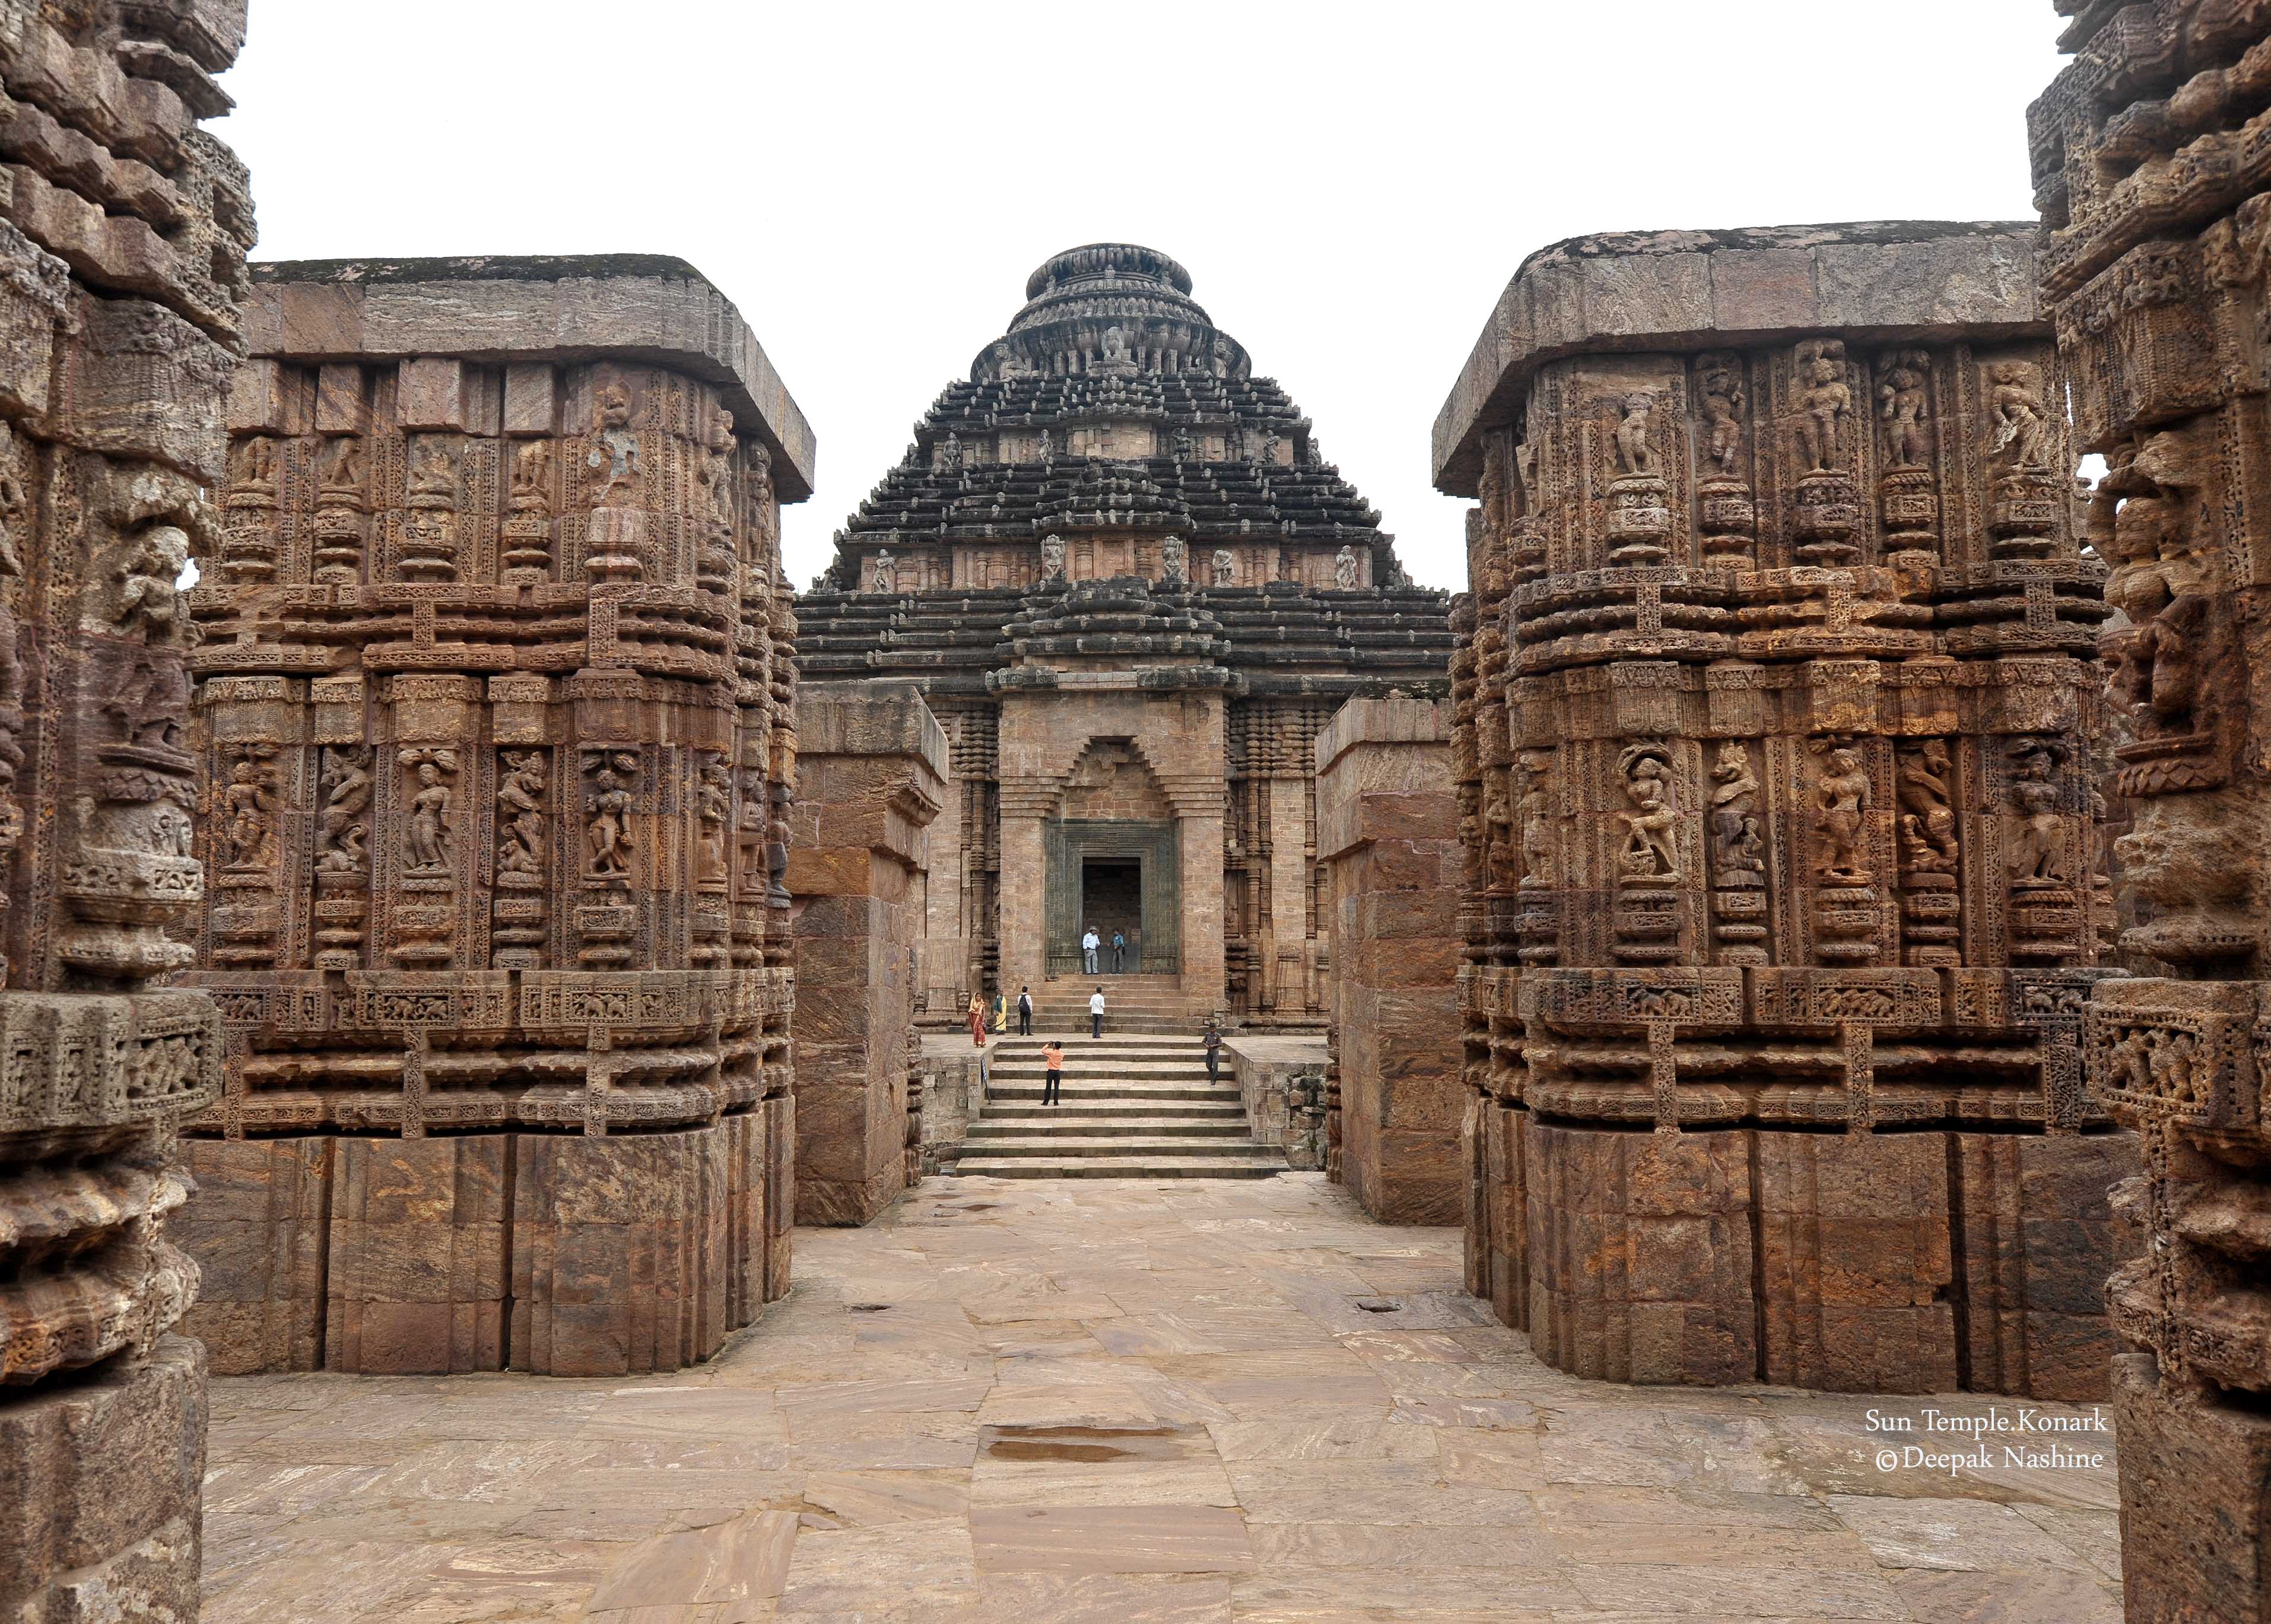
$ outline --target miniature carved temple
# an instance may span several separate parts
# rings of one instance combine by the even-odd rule
[[[2106,1192],[2136,1152],[2082,1087],[2078,1043],[2111,919],[2091,747],[2101,726],[2101,562],[2078,551],[2062,369],[2034,301],[2029,227],[1860,227],[1584,238],[1536,254],[1515,276],[1435,428],[1438,486],[1475,498],[1453,750],[1464,824],[1471,1285],[1557,1367],[1619,1380],[2092,1397],[2103,1392],[2110,1340],[2099,1286],[2117,1260]]]
[[[673,1368],[704,1356],[786,1288],[790,1215],[792,945],[784,881],[795,760],[792,606],[778,569],[777,503],[809,494],[812,436],[733,306],[681,261],[617,257],[262,265],[249,319],[254,355],[236,381],[222,516],[195,592],[201,849],[210,872],[194,978],[220,1002],[227,1049],[221,1099],[192,1125],[191,1164],[205,1189],[185,1233],[213,1284],[195,1320],[225,1368],[605,1373]]]
[[[1313,792],[1314,738],[1344,700],[1355,694],[1443,694],[1449,636],[1443,595],[1406,583],[1376,514],[1326,461],[1309,421],[1190,297],[1190,275],[1165,255],[1130,244],[1092,244],[1054,256],[1028,279],[1025,307],[923,416],[912,445],[839,534],[834,565],[800,605],[801,669],[811,682],[888,676],[916,681],[949,737],[954,787],[935,824],[923,975],[927,1011],[950,1020],[973,992],[1031,987],[1043,1019],[1085,1011],[1078,942],[1085,924],[1129,942],[1121,1002],[1188,1019],[1224,1010],[1255,1024],[1322,1027],[1329,965]]]
[[[0,125],[6,132],[0,180],[0,1615],[47,1620],[197,1616],[207,1371],[198,1344],[174,1331],[199,1281],[170,1231],[192,1188],[181,1166],[176,1126],[215,1094],[220,1037],[211,998],[160,982],[192,958],[185,939],[205,887],[190,831],[197,781],[188,737],[191,626],[176,580],[222,525],[205,493],[223,473],[225,403],[238,354],[252,217],[243,166],[197,124],[230,106],[216,83],[242,41],[242,0],[175,6],[93,0],[69,7],[0,5]]]
[[[2118,1196],[2146,1245],[2113,1278],[2109,1300],[2126,1352],[2116,1360],[2112,1390],[2120,1444],[2122,1567],[2129,1624],[2261,1619],[2271,1610],[2271,1105],[2264,1083],[2271,1018],[2271,792],[2265,585],[2271,582],[2271,298],[2266,282],[2271,202],[2260,110],[2271,86],[2271,13],[2265,7],[2161,1],[2122,6],[2067,4],[2063,48],[2075,56],[2030,113],[2036,197],[2045,227],[2039,287],[2073,384],[2077,440],[2108,462],[2089,510],[2089,540],[2112,568],[2105,595],[2125,615],[2104,642],[2115,699],[2112,793],[2128,802],[2134,825],[2118,843],[2125,957],[2143,973],[2098,986],[2088,1010],[2087,1072],[2092,1092],[2139,1132],[2143,1167]]]

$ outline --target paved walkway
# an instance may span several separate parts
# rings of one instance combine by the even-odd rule
[[[206,1506],[207,1624],[437,1624],[589,1618],[614,1624],[719,1624],[777,1618],[874,1624],[1291,1624],[1378,1619],[1454,1624],[1712,1624],[1735,1620],[2118,1624],[2114,1475],[2105,1439],[2065,1434],[2059,1447],[2105,1452],[2102,1468],[1878,1469],[1880,1449],[1967,1448],[1964,1439],[1872,1430],[1869,1400],[1780,1391],[1635,1389],[1575,1381],[1545,1369],[1459,1290],[1456,1233],[1375,1226],[1316,1174],[1244,1183],[933,1180],[868,1230],[798,1232],[794,1292],[711,1365],[672,1378],[599,1383],[522,1377],[264,1377],[216,1381]],[[1920,1423],[1926,1407],[2019,1422],[2017,1404],[1892,1399],[1873,1407]]]

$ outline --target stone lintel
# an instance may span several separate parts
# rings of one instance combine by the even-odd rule
[[[735,305],[693,265],[665,255],[493,257],[267,262],[251,267],[255,284],[244,317],[252,354],[308,365],[332,360],[439,356],[489,365],[540,362],[565,365],[609,359],[665,366],[719,386],[739,428],[763,440],[773,457],[772,477],[781,502],[799,502],[812,495],[816,456],[813,431]]]
[[[1477,495],[1484,431],[1512,421],[1530,378],[1543,365],[1575,354],[1665,352],[1772,343],[1827,330],[1869,342],[1945,342],[1975,334],[2005,339],[2050,335],[2037,301],[2035,222],[1902,221],[1605,235],[1569,239],[1541,250],[1523,263],[1500,297],[1433,425],[1431,466],[1434,485],[1448,495]]]

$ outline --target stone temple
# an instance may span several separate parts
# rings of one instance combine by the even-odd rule
[[[1450,636],[1445,595],[1408,584],[1378,515],[1326,460],[1310,421],[1191,297],[1191,276],[1164,253],[1106,242],[1056,254],[1027,279],[1025,305],[922,417],[912,444],[841,532],[832,567],[800,605],[799,665],[808,683],[912,679],[948,733],[954,784],[934,824],[920,972],[927,1008],[950,1017],[974,991],[1031,986],[1044,1017],[1085,1010],[1078,943],[1084,923],[1130,943],[1118,1007],[1189,1022],[1219,1012],[1251,1024],[1312,1029],[1326,1024],[1331,931],[1313,795],[1317,734],[1351,696],[1444,695]]]

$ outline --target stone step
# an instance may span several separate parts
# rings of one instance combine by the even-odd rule
[[[964,1158],[956,1164],[956,1175],[1037,1179],[1085,1178],[1105,1179],[1160,1178],[1266,1178],[1284,1170],[1282,1157],[1275,1166],[1172,1155],[1111,1155],[1087,1158],[1055,1160],[991,1157]]]
[[[1044,1136],[1085,1138],[1165,1137],[1247,1140],[1247,1127],[1242,1117],[1225,1120],[1194,1120],[1157,1115],[1117,1120],[1055,1119],[1049,1115],[1020,1114],[1013,1117],[987,1116],[968,1125],[965,1136],[971,1142]]]
[[[1068,1077],[1123,1081],[1134,1084],[1153,1083],[1202,1084],[1208,1080],[1203,1063],[1141,1065],[1086,1060],[1068,1055],[1061,1071]],[[1002,1080],[1032,1081],[1045,1076],[1047,1069],[1039,1060],[995,1062],[988,1067],[989,1076]]]
[[[1118,1103],[1149,1106],[1171,1102],[1217,1103],[1225,1099],[1225,1091],[1218,1088],[1164,1084],[1136,1088],[1068,1076],[1060,1087],[1066,1101],[1083,1104]],[[1040,1101],[1046,1088],[1045,1081],[1034,1081],[988,1085],[987,1101]]]
[[[1128,1136],[1066,1133],[1060,1134],[989,1136],[983,1141],[983,1154],[989,1158],[999,1157],[1077,1158],[1091,1154],[1107,1156],[1156,1153],[1260,1162],[1282,1168],[1284,1164],[1283,1151],[1244,1139],[1220,1140],[1175,1136]]]

